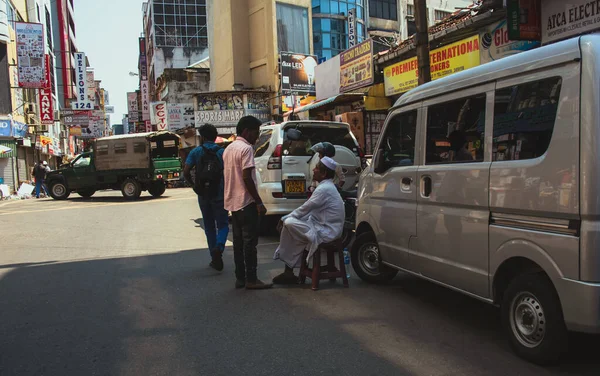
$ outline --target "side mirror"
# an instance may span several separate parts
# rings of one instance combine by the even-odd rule
[[[383,153],[383,149],[378,149],[374,155],[373,158],[373,165],[374,169],[373,169],[375,173],[380,174],[384,172],[385,171],[385,167]]]

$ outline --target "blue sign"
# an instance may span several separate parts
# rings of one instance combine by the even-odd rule
[[[17,121],[13,121],[13,137],[18,138],[22,138],[26,137],[28,132],[28,125]]]
[[[11,131],[11,120],[0,120],[0,136],[3,137],[10,137],[12,136]]]

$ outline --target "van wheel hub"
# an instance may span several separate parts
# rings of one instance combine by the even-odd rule
[[[134,183],[127,183],[124,188],[125,193],[130,196],[134,195],[136,191],[136,188]]]
[[[64,185],[60,184],[54,184],[52,188],[53,193],[57,196],[62,196],[64,195],[66,190]]]
[[[528,292],[522,292],[513,299],[510,312],[511,316],[511,327],[515,336],[522,345],[531,348],[537,347],[543,341],[546,330],[546,319],[543,308],[537,298],[532,294]]]
[[[367,273],[371,275],[379,275],[379,251],[377,246],[373,244],[368,244],[363,247],[360,250],[359,258],[361,263],[362,269]]]

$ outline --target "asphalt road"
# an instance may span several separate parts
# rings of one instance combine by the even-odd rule
[[[234,290],[232,244],[225,253],[226,268],[221,274],[207,267],[210,259],[198,220],[200,213],[192,190],[175,188],[158,200],[144,194],[139,202],[124,202],[118,192],[101,192],[88,201],[75,196],[64,202],[47,199],[0,203],[0,375],[420,375],[600,375],[599,337],[574,335],[568,356],[560,367],[542,368],[527,363],[514,356],[502,336],[497,309],[426,282],[402,274],[387,286],[371,286],[353,277],[349,289],[325,282],[317,293],[310,290],[309,285],[260,291]],[[259,277],[267,281],[282,271],[282,264],[271,259],[278,238],[261,238],[259,249]]]

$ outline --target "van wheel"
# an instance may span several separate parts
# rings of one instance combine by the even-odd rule
[[[162,181],[157,181],[149,184],[148,188],[148,192],[154,197],[160,197],[165,192],[166,188],[165,183]]]
[[[371,233],[367,232],[362,234],[357,237],[352,248],[351,255],[352,266],[357,275],[363,280],[372,283],[383,283],[391,281],[397,275],[398,271],[382,264],[380,256],[379,249],[375,236]]]
[[[128,200],[135,200],[139,198],[141,194],[141,187],[138,181],[132,178],[128,178],[123,182],[121,187],[122,195]]]
[[[57,200],[64,200],[68,198],[70,194],[70,193],[65,183],[61,182],[55,182],[50,184],[49,190],[50,188],[50,192],[49,192],[52,197],[53,198]]]
[[[541,273],[520,275],[510,283],[504,295],[501,308],[503,326],[508,335],[510,345],[519,356],[527,360],[540,365],[548,365],[558,362],[561,356],[567,348],[568,335],[558,295],[552,283],[547,276]]]

